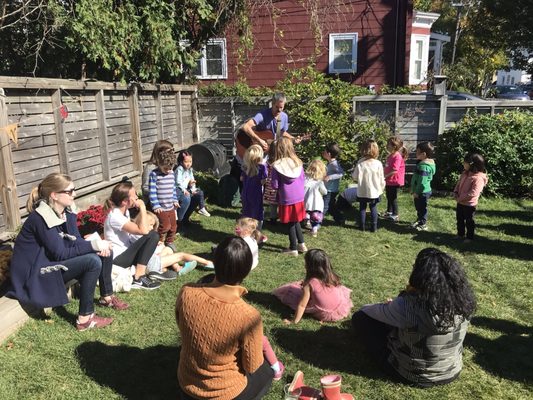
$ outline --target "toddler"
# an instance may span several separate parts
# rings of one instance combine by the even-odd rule
[[[333,208],[335,203],[335,200],[339,190],[339,184],[344,172],[337,159],[340,153],[340,148],[337,143],[329,143],[326,147],[322,155],[327,161],[327,172],[324,180],[327,191],[327,193],[324,197],[324,208],[323,212],[324,218],[327,214],[328,210],[332,209],[329,213],[333,213]]]
[[[429,142],[422,142],[417,145],[416,150],[417,165],[415,170],[411,179],[411,191],[414,201],[415,208],[417,212],[417,220],[411,226],[420,231],[425,231],[428,229],[427,224],[427,205],[432,193],[431,190],[431,182],[436,170],[435,161],[431,159],[434,149],[433,145]]]
[[[257,229],[258,227],[258,221],[252,218],[242,217],[237,220],[235,228],[235,234],[243,239],[248,245],[252,254],[253,258],[252,266],[251,268],[252,270],[256,268],[258,264],[258,240],[260,240],[261,234]]]
[[[306,171],[305,190],[304,198],[306,211],[311,230],[311,236],[316,237],[324,216],[323,212],[325,207],[324,196],[328,193],[323,181],[326,175],[326,167],[321,160],[313,160],[310,164]]]
[[[395,222],[399,222],[399,217],[397,197],[399,188],[403,186],[405,181],[405,160],[409,154],[403,145],[403,141],[398,137],[390,137],[387,142],[387,150],[389,154],[386,161],[384,171],[386,186],[387,210],[384,216],[388,219]]]

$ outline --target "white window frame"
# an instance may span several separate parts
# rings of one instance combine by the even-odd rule
[[[412,34],[411,37],[410,60],[409,77],[409,84],[414,85],[421,84],[427,82],[429,49],[430,37],[429,35],[420,35]],[[422,42],[422,53],[421,58],[418,57],[418,53],[417,42]],[[420,61],[420,77],[416,77],[416,63]]]
[[[329,48],[328,71],[330,74],[343,73],[357,73],[357,56],[358,50],[357,46],[358,42],[358,33],[353,32],[349,33],[329,33]],[[334,45],[336,40],[347,40],[347,39],[352,41],[352,59],[351,61],[352,65],[352,69],[334,69]]]
[[[226,38],[216,38],[208,40],[208,44],[220,44],[222,49],[222,75],[207,75],[207,69],[206,46],[203,46],[201,52],[202,56],[199,61],[200,61],[200,74],[195,76],[199,79],[227,79],[227,55]]]

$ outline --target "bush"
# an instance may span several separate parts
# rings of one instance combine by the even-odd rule
[[[512,197],[533,196],[533,159],[530,154],[533,147],[533,113],[520,111],[509,111],[494,116],[471,113],[467,114],[457,126],[443,133],[437,143],[437,170],[436,183],[445,189],[452,190],[462,169],[462,162],[466,153],[475,152],[482,154],[485,159],[489,177],[489,181],[484,193]]]

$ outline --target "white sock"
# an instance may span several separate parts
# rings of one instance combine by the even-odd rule
[[[280,372],[280,365],[278,360],[277,362],[272,365],[271,366],[271,367],[275,373]]]

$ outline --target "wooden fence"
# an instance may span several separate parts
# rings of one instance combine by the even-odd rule
[[[129,85],[100,82],[34,78],[0,77],[0,128],[13,123],[17,125],[18,146],[10,142],[5,132],[0,132],[0,232],[16,229],[25,213],[25,202],[32,188],[51,172],[62,172],[70,175],[76,183],[78,197],[111,187],[124,176],[135,177],[142,173],[142,163],[149,158],[154,142],[160,139],[169,139],[179,150],[199,141],[197,94],[196,86],[135,84]]]

